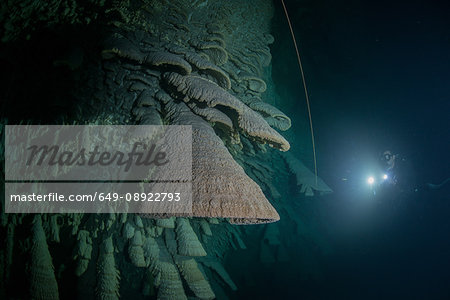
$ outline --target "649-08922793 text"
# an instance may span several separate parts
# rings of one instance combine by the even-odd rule
[[[177,202],[181,200],[181,193],[177,192],[166,192],[144,193],[127,193],[123,194],[117,193],[100,193],[96,192],[92,194],[74,194],[66,195],[59,193],[53,193],[52,192],[45,194],[40,194],[36,193],[28,194],[14,194],[10,195],[10,202],[27,202],[31,201],[48,202],[89,202],[98,201],[102,202],[107,201],[112,202],[124,200],[129,202],[134,201],[162,202],[166,201],[170,202],[173,201]]]

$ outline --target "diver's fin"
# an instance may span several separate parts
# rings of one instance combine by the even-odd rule
[[[450,178],[446,178],[448,179],[445,179],[442,183],[438,184],[427,183],[426,186],[431,190],[437,190],[441,188],[446,185],[446,184],[450,182]]]

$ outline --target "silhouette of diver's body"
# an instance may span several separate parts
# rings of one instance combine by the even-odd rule
[[[417,178],[417,174],[414,170],[410,162],[404,157],[398,154],[394,154],[389,150],[385,150],[380,159],[380,163],[383,170],[387,176],[386,180],[380,184],[379,191],[383,196],[402,199],[405,195],[409,197],[423,195],[428,192],[433,191],[443,191],[449,185],[450,178],[448,178],[439,184],[435,184],[420,182]]]
[[[412,167],[408,160],[404,157],[402,157],[398,154],[394,154],[390,151],[386,149],[381,156],[379,161],[382,172],[383,171],[385,178],[379,185],[377,188],[377,198],[383,202],[386,200],[398,202],[402,202],[405,196],[411,196],[417,191],[417,187],[415,177],[415,172],[413,172]]]

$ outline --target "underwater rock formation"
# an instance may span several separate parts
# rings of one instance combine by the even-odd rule
[[[285,213],[290,199],[283,199],[274,182],[276,175],[289,177],[288,169],[301,175],[297,177],[307,195],[314,189],[324,193],[329,190],[323,185],[313,188],[310,180],[315,176],[287,160],[289,167],[283,162],[282,152],[289,150],[290,145],[280,132],[289,129],[292,120],[274,106],[273,95],[267,92],[272,85],[270,71],[271,55],[268,45],[275,41],[270,32],[270,21],[273,10],[271,1],[170,0],[138,1],[88,1],[84,4],[74,1],[31,1],[24,1],[21,7],[6,7],[11,14],[0,21],[6,29],[2,38],[5,43],[38,36],[43,26],[47,29],[64,24],[82,24],[95,31],[99,39],[82,50],[82,58],[63,62],[79,72],[73,72],[73,85],[70,91],[74,113],[61,117],[64,124],[174,124],[193,125],[193,218],[183,218],[171,215],[157,216],[143,212],[139,215],[123,214],[65,214],[36,216],[33,221],[29,215],[11,216],[1,215],[6,245],[0,254],[5,286],[18,277],[8,271],[15,265],[22,266],[13,249],[29,250],[31,279],[29,292],[6,289],[6,294],[19,298],[51,299],[73,297],[68,291],[75,286],[69,280],[76,280],[77,295],[87,298],[113,299],[131,297],[137,293],[159,299],[186,299],[194,296],[200,299],[225,299],[239,287],[225,269],[225,255],[232,249],[246,249],[245,232],[229,224],[250,224],[274,222],[281,219],[277,211]],[[265,260],[287,259],[282,249],[271,258],[271,247],[284,247],[275,234],[267,229],[264,234],[269,246],[260,245]],[[30,227],[30,243],[18,243],[20,236],[15,235],[18,226],[24,232]],[[30,16],[40,14],[40,23]]]
[[[97,270],[98,274],[97,279],[96,294],[98,299],[119,299],[120,271],[116,267],[114,255],[114,247],[112,238],[108,237],[101,243],[99,252],[99,256],[97,264]]]
[[[58,287],[51,256],[48,247],[47,238],[43,229],[41,217],[40,215],[35,215],[32,227],[32,235],[31,242],[32,240],[31,252],[30,275],[29,279],[30,283],[30,294],[33,299],[59,299]]]
[[[314,191],[322,195],[332,193],[332,191],[321,178],[315,176],[301,161],[297,159],[290,153],[285,153],[283,157],[287,164],[290,171],[295,174],[296,178],[297,185],[302,187],[301,188],[300,192],[305,194],[307,196],[314,196]]]

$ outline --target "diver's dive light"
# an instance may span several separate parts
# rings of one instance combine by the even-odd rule
[[[367,179],[367,183],[372,186],[376,181],[374,177],[373,176],[369,176]],[[389,178],[387,174],[383,174],[381,177],[381,181],[384,181],[388,179]]]

